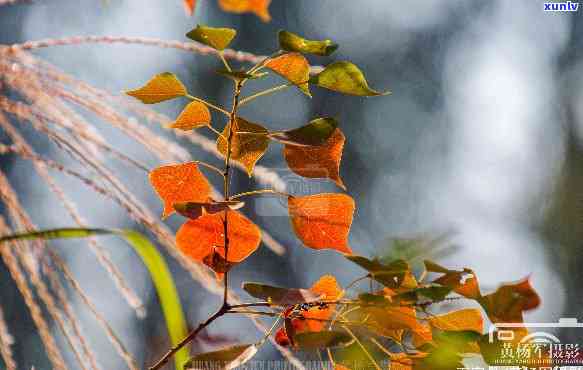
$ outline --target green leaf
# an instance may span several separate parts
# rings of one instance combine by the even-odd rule
[[[155,76],[142,87],[137,89],[126,91],[124,93],[137,99],[146,104],[153,104],[187,95],[187,91],[186,88],[178,78],[173,73],[165,72]]]
[[[352,63],[344,61],[335,62],[325,67],[323,71],[316,75],[311,77],[309,82],[318,86],[342,93],[351,95],[362,96],[374,96],[391,94],[388,92],[379,92],[370,88],[362,72],[357,66]]]
[[[447,286],[434,285],[430,286],[418,288],[402,293],[396,296],[395,299],[402,299],[416,301],[418,300],[420,296],[431,299],[434,302],[439,302],[444,300],[453,290],[452,288]]]
[[[274,304],[283,305],[292,305],[317,301],[321,296],[317,295],[309,290],[305,289],[296,289],[294,288],[290,289],[277,287],[256,283],[243,283],[243,288],[247,293],[256,298],[270,301]]]
[[[339,124],[333,117],[323,117],[312,120],[306,125],[292,130],[270,133],[269,137],[277,141],[287,144],[305,146],[319,146],[325,144]]]
[[[373,279],[390,288],[396,288],[400,287],[405,277],[405,275],[410,269],[410,268],[407,262],[403,260],[396,260],[388,264],[384,264],[377,260],[371,260],[362,256],[352,255],[347,255],[346,258],[368,271]]]
[[[419,294],[432,300],[436,302],[445,300],[446,296],[451,293],[453,289],[451,287],[443,286],[430,286],[428,287],[417,288],[415,291]]]
[[[236,30],[229,28],[216,28],[199,25],[197,27],[186,34],[187,37],[191,39],[211,47],[217,50],[221,51],[225,49],[231,42],[237,34]]]
[[[299,349],[308,350],[313,350],[326,348],[343,347],[349,345],[353,340],[352,336],[348,335],[347,333],[335,331],[323,331],[319,332],[308,332],[296,334],[294,337],[294,343]]]
[[[231,70],[231,71],[224,69],[220,69],[215,72],[219,74],[229,78],[235,81],[240,81],[246,79],[256,79],[261,78],[267,75],[269,73],[265,72],[260,72],[252,74],[250,74],[243,70]]]
[[[283,30],[278,33],[279,45],[282,50],[291,51],[324,56],[328,56],[334,52],[339,46],[328,39],[320,41],[307,40],[296,34]]]
[[[125,229],[73,228],[61,228],[8,235],[0,237],[0,245],[10,241],[20,240],[41,239],[45,240],[56,239],[84,238],[97,235],[116,235],[126,240],[140,258],[146,267],[154,284],[166,322],[168,332],[173,345],[177,345],[188,333],[184,312],[181,305],[180,300],[173,278],[163,257],[144,235],[134,231]],[[175,360],[176,370],[181,369],[182,364],[189,358],[188,348],[183,348],[175,354]]]
[[[200,369],[227,370],[235,368],[242,365],[248,361],[257,353],[258,349],[256,344],[247,344],[243,345],[238,345],[215,351],[195,355],[184,364],[184,369]]]

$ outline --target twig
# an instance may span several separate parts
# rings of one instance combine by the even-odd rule
[[[227,201],[231,200],[229,188],[230,184],[230,164],[232,145],[232,140],[237,118],[237,113],[243,80],[235,82],[235,84],[232,109],[229,118],[229,124],[228,122],[229,131],[227,137],[227,152],[225,156],[224,168],[224,199]],[[224,213],[225,217],[223,221],[224,237],[225,260],[228,261],[229,238],[228,231],[228,217],[229,211],[227,208]],[[224,292],[223,307],[228,307],[228,269],[224,275]]]
[[[190,99],[201,103],[217,111],[226,115],[227,116],[229,116],[229,112],[203,99],[187,94],[186,97]]]
[[[241,193],[231,196],[231,200],[236,199],[247,196],[266,194],[271,194],[280,196],[284,197],[288,197],[291,195],[290,194],[271,189],[258,189],[260,190],[255,190]]]
[[[257,98],[262,96],[271,94],[276,92],[287,88],[291,86],[294,86],[294,84],[287,83],[264,90],[249,96],[241,100],[240,105],[241,106],[242,106]]]

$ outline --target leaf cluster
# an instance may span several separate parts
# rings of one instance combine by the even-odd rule
[[[216,150],[225,157],[222,166],[198,161],[161,166],[150,171],[150,182],[164,203],[163,218],[176,212],[187,219],[175,235],[178,248],[190,258],[211,268],[225,284],[224,304],[203,326],[226,314],[239,313],[262,315],[276,318],[273,328],[261,341],[196,355],[186,364],[186,368],[201,368],[201,362],[218,361],[228,370],[250,360],[269,336],[273,335],[278,344],[299,351],[325,351],[338,368],[346,368],[345,359],[364,357],[379,369],[378,361],[387,359],[399,369],[449,369],[461,367],[465,355],[481,355],[484,347],[484,318],[494,322],[523,322],[523,312],[537,307],[541,301],[527,280],[503,286],[491,294],[482,294],[476,275],[471,269],[452,270],[426,260],[422,275],[416,275],[407,261],[400,259],[386,261],[353,254],[348,238],[355,210],[355,201],[343,192],[302,195],[294,195],[270,189],[255,189],[233,194],[230,190],[231,162],[236,162],[252,177],[256,164],[273,144],[281,145],[283,157],[292,171],[305,178],[327,178],[343,190],[347,190],[340,176],[340,163],[346,138],[334,117],[315,117],[307,123],[281,131],[273,130],[263,123],[253,122],[239,115],[239,107],[292,86],[308,98],[312,88],[322,88],[348,95],[369,97],[389,94],[371,89],[361,69],[349,61],[336,61],[314,71],[309,62],[310,55],[329,56],[339,47],[330,40],[309,40],[288,31],[278,32],[279,49],[256,65],[241,69],[232,67],[222,54],[237,35],[235,29],[198,26],[186,34],[189,38],[213,48],[225,67],[217,73],[233,82],[233,104],[229,107],[220,107],[200,97],[192,96],[176,76],[167,72],[155,76],[143,86],[126,93],[147,104],[183,97],[191,100],[169,128],[188,131],[205,127],[216,135]],[[228,272],[258,249],[261,241],[261,230],[241,212],[245,205],[241,198],[268,194],[287,198],[289,218],[292,230],[305,246],[316,250],[331,249],[343,254],[345,258],[365,270],[365,274],[343,289],[332,275],[323,276],[309,288],[284,288],[255,283],[245,283],[242,289],[259,301],[237,305],[228,303]],[[251,95],[243,95],[246,85],[271,73],[281,76],[285,83]],[[481,307],[433,313],[432,308],[444,302],[459,299],[473,300]],[[212,171],[223,179],[223,198],[212,196],[209,182],[199,167]],[[370,289],[352,294],[351,288],[364,281],[369,281]],[[219,127],[210,110],[224,116]],[[517,328],[515,338],[520,339],[527,331]],[[375,355],[368,349],[371,345],[378,347]],[[181,345],[197,334],[195,330]],[[173,354],[173,349],[159,364]]]

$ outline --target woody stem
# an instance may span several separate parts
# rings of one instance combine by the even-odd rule
[[[230,200],[230,193],[229,189],[230,181],[230,165],[232,140],[234,127],[235,125],[241,90],[244,80],[238,80],[235,84],[232,109],[230,113],[228,126],[229,128],[227,138],[227,152],[225,156],[224,185],[224,198],[226,201]],[[223,222],[224,243],[225,253],[225,260],[228,261],[229,238],[228,235],[228,208],[225,211],[225,216]],[[224,286],[223,307],[228,308],[228,269],[224,275]]]

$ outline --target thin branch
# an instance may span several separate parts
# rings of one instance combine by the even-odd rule
[[[229,188],[230,186],[230,163],[232,147],[232,141],[239,103],[242,85],[244,80],[235,82],[232,109],[229,118],[227,141],[227,152],[225,156],[224,168],[224,199],[227,201],[231,200]],[[228,261],[229,244],[228,225],[228,215],[229,211],[227,208],[224,213],[223,228],[225,256],[225,260]],[[228,281],[229,271],[227,270],[224,274],[224,292],[223,307],[228,307]]]
[[[205,100],[194,96],[189,94],[187,94],[186,97],[190,99],[201,103],[223,114],[227,116],[229,116],[230,113],[224,109],[217,106]]]
[[[192,161],[195,163],[202,166],[212,170],[217,173],[221,176],[224,176],[223,172],[218,168],[215,166],[202,161],[198,161],[198,160],[196,161]]]
[[[222,139],[226,139],[221,132],[217,130],[212,126],[208,125],[210,126],[207,126],[209,130],[210,130],[218,136],[224,138]]]
[[[225,58],[224,53],[223,51],[220,51],[217,53],[220,59],[227,70],[227,71],[231,72],[232,71],[231,67]]]
[[[262,311],[242,310],[237,310],[235,311],[229,311],[226,313],[233,314],[253,315],[263,316],[276,317],[280,316],[280,314],[278,313],[268,312]]]
[[[231,196],[231,200],[241,198],[241,197],[257,195],[270,194],[279,196],[286,197],[286,198],[290,196],[290,194],[271,189],[258,189],[260,190],[255,190],[241,193]]]
[[[279,85],[259,92],[249,96],[242,99],[240,103],[240,107],[259,97],[271,94],[276,92],[287,88],[291,86],[294,86],[294,84],[287,83],[285,84]]]
[[[231,309],[247,308],[252,307],[271,307],[275,306],[275,305],[269,302],[253,302],[251,303],[246,303],[231,305],[230,306]]]

